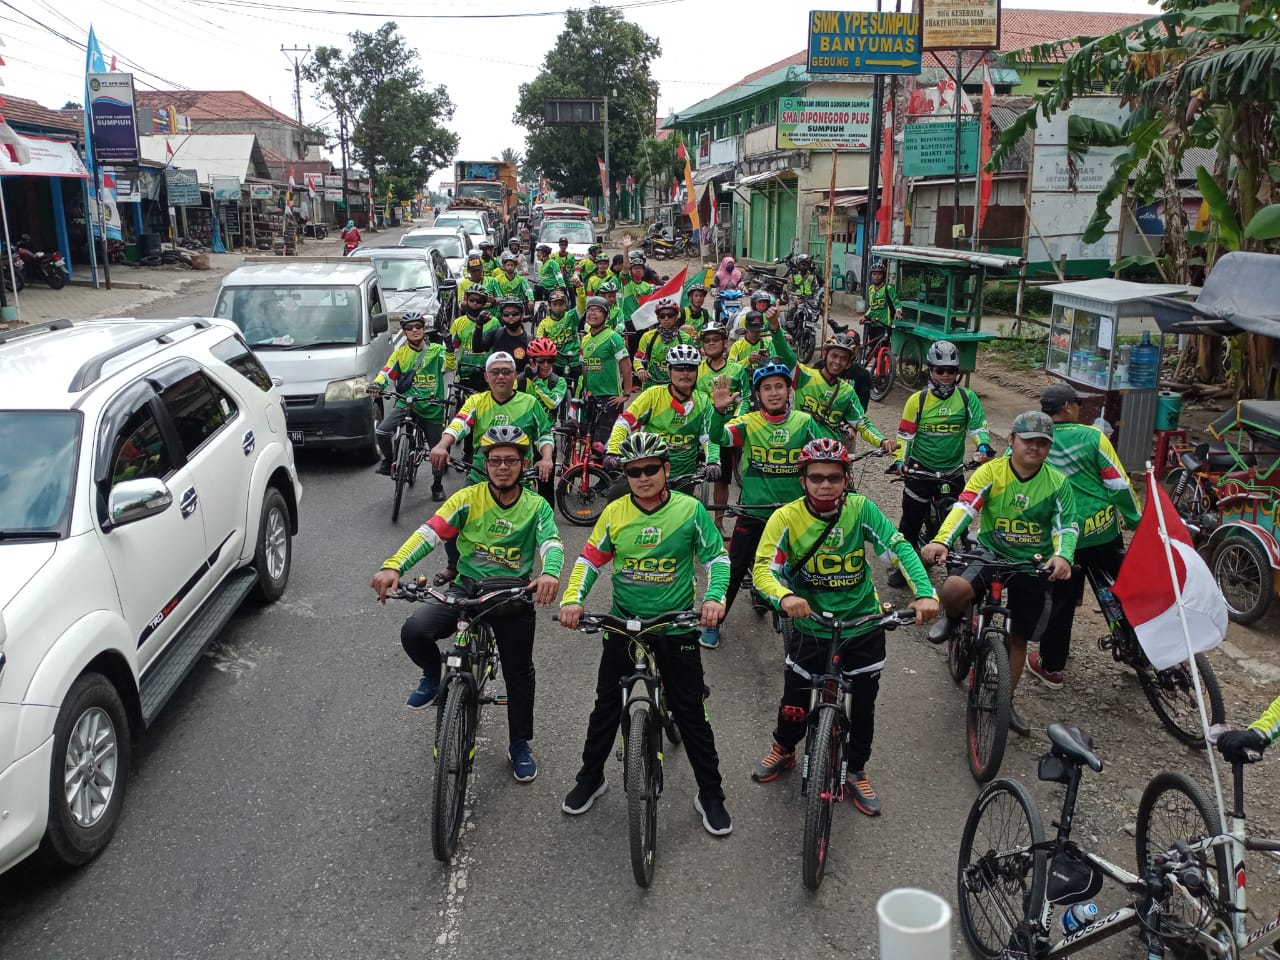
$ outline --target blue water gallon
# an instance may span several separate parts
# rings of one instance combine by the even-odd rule
[[[1141,343],[1131,350],[1129,365],[1129,387],[1136,389],[1154,389],[1158,386],[1160,367],[1160,347],[1152,343],[1149,331],[1143,331]]]

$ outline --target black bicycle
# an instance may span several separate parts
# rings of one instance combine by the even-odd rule
[[[812,686],[811,703],[807,717],[806,743],[801,789],[806,801],[802,840],[802,879],[806,888],[817,891],[823,879],[829,847],[833,805],[843,799],[847,764],[846,743],[851,721],[853,674],[845,674],[840,665],[842,650],[853,637],[841,638],[842,631],[877,626],[887,630],[916,621],[916,612],[910,609],[896,610],[887,603],[881,612],[849,621],[842,621],[825,612],[810,618],[828,631],[825,664],[820,674],[801,670],[788,653],[787,667],[809,680]]]
[[[605,631],[626,636],[631,646],[634,668],[631,675],[620,678],[624,701],[623,728],[624,790],[626,794],[631,863],[635,880],[641,887],[648,887],[652,881],[656,857],[658,827],[657,812],[663,785],[662,769],[664,732],[675,746],[681,742],[677,728],[666,710],[661,679],[657,667],[649,634],[669,627],[680,634],[699,628],[700,615],[693,611],[678,611],[647,619],[618,617],[610,614],[583,614],[578,629],[588,635]]]
[[[446,424],[456,416],[464,404],[466,399],[478,391],[464,385],[455,379],[448,387],[445,404],[445,420]]]
[[[382,393],[383,398],[402,406],[405,412],[392,437],[393,461],[391,477],[394,483],[394,489],[391,518],[394,523],[398,521],[405,489],[414,485],[419,468],[429,453],[431,445],[427,435],[425,422],[414,412],[411,400],[393,393]]]
[[[914,479],[936,481],[934,492],[930,499],[923,532],[919,542],[923,544],[933,540],[964,487],[963,475],[955,486],[947,482],[956,471],[933,471],[923,468],[917,461],[907,460],[898,470],[897,475],[890,480],[891,483],[908,481]],[[963,463],[963,469],[972,469],[979,465],[980,461],[970,460]],[[969,542],[969,531],[965,530],[964,538]]]
[[[508,614],[515,603],[533,608],[527,583],[512,583],[512,578],[496,578],[476,582],[473,597],[447,593],[426,586],[426,577],[418,577],[414,582],[401,585],[391,598],[415,602],[433,599],[457,610],[457,631],[452,647],[445,659],[445,670],[437,700],[437,728],[433,753],[435,777],[432,799],[432,847],[435,858],[448,863],[454,854],[463,817],[466,789],[475,758],[475,743],[481,708],[484,704],[507,705],[505,695],[489,695],[484,691],[499,667],[496,638],[487,618],[502,607]]]
[[[998,772],[1006,748],[1012,704],[1008,626],[1011,616],[1009,608],[1003,605],[1004,591],[1009,579],[1016,575],[1043,577],[1047,573],[1039,566],[1044,559],[1038,556],[1028,562],[1005,561],[986,553],[950,552],[946,561],[949,572],[958,574],[971,563],[982,563],[987,569],[988,589],[984,596],[970,606],[948,638],[947,663],[952,677],[957,683],[968,678],[966,713],[966,756],[972,777],[979,783],[986,783]]]

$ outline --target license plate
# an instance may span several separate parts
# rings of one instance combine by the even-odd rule
[[[288,434],[290,440],[293,445],[298,446],[304,445],[305,441],[303,431],[294,431],[290,430]]]

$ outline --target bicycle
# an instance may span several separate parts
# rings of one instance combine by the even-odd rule
[[[1205,746],[1192,674],[1186,661],[1162,670],[1155,669],[1146,656],[1118,600],[1111,591],[1114,581],[1108,573],[1085,566],[1084,572],[1106,620],[1109,632],[1098,640],[1099,648],[1112,654],[1116,662],[1127,665],[1135,671],[1142,690],[1157,717],[1174,738],[1192,748],[1201,749]],[[1195,662],[1207,701],[1210,724],[1222,724],[1225,719],[1225,708],[1221,690],[1211,663],[1203,654],[1195,654]]]
[[[1011,710],[1011,690],[1008,623],[1011,617],[1010,609],[1002,604],[1006,582],[1016,574],[1045,576],[1039,565],[1044,558],[1037,556],[1030,562],[1005,561],[985,553],[950,552],[946,561],[949,573],[958,574],[971,563],[983,563],[991,580],[983,598],[972,603],[948,638],[947,655],[948,670],[956,683],[968,678],[966,698],[966,756],[971,774],[978,783],[986,783],[998,772],[1006,748]]]
[[[939,483],[930,499],[923,532],[919,542],[923,544],[930,542],[941,528],[964,486],[963,477],[954,489],[947,483],[941,483],[952,477],[956,471],[933,471],[922,468],[916,461],[908,460],[899,470],[896,476],[890,479],[890,483],[904,482],[914,479],[935,481]],[[969,460],[962,464],[963,469],[970,470],[979,465],[981,461]],[[967,543],[972,543],[967,529],[963,535]]]
[[[484,704],[506,705],[506,695],[487,695],[485,691],[499,664],[496,637],[486,618],[496,610],[517,600],[529,604],[528,584],[508,585],[512,578],[493,578],[475,583],[476,597],[466,597],[428,587],[424,576],[388,595],[393,598],[418,603],[430,598],[458,609],[457,631],[452,648],[445,659],[445,670],[437,700],[437,730],[433,752],[435,779],[432,800],[432,849],[437,860],[448,863],[454,854],[463,817],[466,790],[475,757],[475,743],[481,708]]]
[[[412,401],[399,394],[383,392],[382,397],[395,403],[405,402],[405,414],[396,428],[392,438],[393,458],[391,477],[394,482],[394,489],[391,518],[393,523],[398,521],[405,488],[414,486],[419,468],[429,453],[431,446],[426,433],[425,422],[417,416],[412,407]]]
[[[871,372],[872,380],[870,395],[872,399],[881,402],[887,397],[893,385],[897,370],[897,362],[891,350],[891,328],[887,325],[869,320],[864,317],[862,321],[864,329],[864,334],[856,360]]]
[[[841,653],[849,638],[841,638],[841,630],[875,625],[887,630],[916,621],[915,610],[894,610],[891,604],[885,604],[880,612],[850,621],[840,621],[826,612],[809,618],[830,631],[824,667],[820,675],[804,671],[787,653],[786,666],[812,682],[810,705],[807,716],[806,744],[800,791],[806,800],[802,840],[802,880],[808,890],[818,890],[824,876],[830,837],[833,804],[843,799],[847,762],[846,751],[852,705],[852,675],[846,675],[840,667]]]
[[[445,404],[446,415],[445,419],[446,425],[459,413],[467,398],[478,391],[464,385],[455,379],[448,387]]]
[[[572,524],[579,526],[593,526],[611,499],[610,490],[621,478],[621,471],[610,471],[602,464],[603,448],[597,454],[590,424],[595,418],[587,416],[594,406],[595,398],[570,397],[566,426],[553,427],[553,433],[560,438],[565,465],[555,483],[555,505],[562,517]]]
[[[626,795],[631,866],[636,884],[647,888],[652,881],[656,859],[658,802],[662,792],[663,732],[675,746],[681,742],[678,729],[666,710],[662,695],[662,681],[657,668],[652,645],[646,635],[666,627],[674,627],[677,632],[688,632],[700,627],[699,613],[692,611],[678,611],[647,619],[619,617],[611,614],[583,614],[577,630],[589,634],[607,631],[623,635],[629,640],[633,652],[634,672],[619,679],[623,694],[623,730],[624,791]]]

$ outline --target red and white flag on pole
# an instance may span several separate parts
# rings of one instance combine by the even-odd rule
[[[1147,498],[1142,517],[1130,544],[1113,589],[1149,660],[1156,669],[1165,669],[1187,660],[1192,653],[1204,652],[1222,643],[1228,626],[1227,604],[1208,566],[1195,549],[1189,532],[1152,471],[1147,472]]]
[[[174,151],[170,142],[167,138],[165,143],[166,149],[166,166],[172,166],[174,159]]]
[[[979,191],[977,217],[977,228],[982,228],[990,202],[994,175],[985,169],[992,153],[990,119],[994,89],[991,79],[989,65],[984,63],[983,72],[983,96],[981,110],[979,136]]]
[[[638,332],[647,329],[657,322],[656,312],[660,305],[672,305],[678,308],[681,304],[688,267],[686,266],[659,288],[638,301],[640,305],[631,318],[634,327]]]

